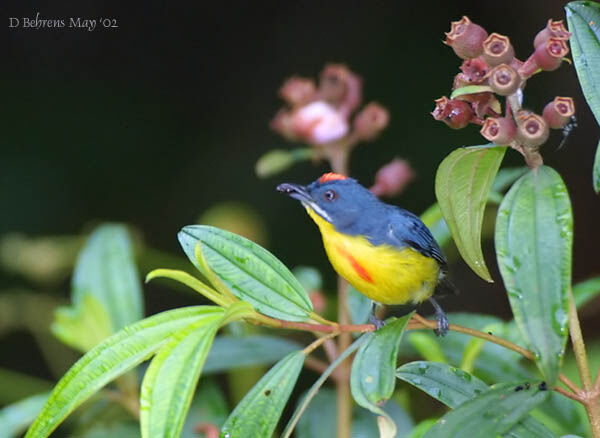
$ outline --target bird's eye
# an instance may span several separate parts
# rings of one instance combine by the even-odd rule
[[[337,197],[337,193],[333,190],[327,190],[324,194],[325,199],[329,200],[327,201],[332,201],[336,199]]]

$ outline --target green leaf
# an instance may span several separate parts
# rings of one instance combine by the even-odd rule
[[[330,438],[337,436],[337,426],[336,422],[337,410],[337,397],[334,389],[322,388],[316,395],[304,413],[300,418],[295,433],[295,438]],[[306,395],[305,393],[299,400],[303,400]]]
[[[582,307],[593,299],[600,294],[600,277],[595,277],[574,285],[572,290],[577,308]]]
[[[570,33],[571,31],[570,43],[572,56],[583,93],[598,123],[600,124],[600,6],[597,2],[585,1],[569,2],[565,8]]]
[[[472,399],[489,390],[488,385],[476,377],[460,369],[439,363],[418,361],[405,364],[397,369],[397,377],[415,386],[451,408],[456,408],[465,402]],[[504,434],[508,437],[538,438],[548,438],[554,436],[543,424],[530,417],[526,417]],[[521,385],[522,391],[529,391],[532,386]],[[518,386],[513,385],[513,390]]]
[[[26,437],[46,437],[76,408],[110,381],[123,374],[148,358],[156,351],[176,332],[201,319],[212,320],[220,320],[225,312],[222,308],[209,306],[195,306],[163,312],[126,327],[96,346],[75,363],[56,385],[42,411],[28,431]]]
[[[494,386],[476,397],[464,402],[441,418],[426,434],[425,438],[467,437],[472,436],[491,437],[508,432],[534,408],[547,399],[550,391],[540,390],[538,384],[531,385],[528,390],[515,391],[515,387],[525,384],[503,383]]]
[[[54,320],[51,326],[51,330],[54,335],[65,344],[82,352],[86,352],[103,340],[112,334],[112,326],[110,318],[105,308],[99,300],[93,294],[89,293],[83,296],[78,306],[60,307],[55,311]]]
[[[417,424],[408,437],[409,438],[423,438],[426,433],[438,420],[438,418],[429,418],[424,420]]]
[[[593,168],[593,186],[596,193],[600,193],[600,141],[599,143],[596,150],[596,151]]]
[[[572,56],[583,93],[590,108],[595,116],[597,123],[600,124],[600,4],[589,1],[577,1],[566,4],[566,13],[569,29],[572,34],[570,41]],[[596,192],[600,194],[600,142],[596,151],[593,169],[593,187]]]
[[[263,365],[275,362],[291,352],[296,351],[302,348],[298,343],[279,337],[263,335],[251,335],[242,337],[222,336],[217,337],[214,342],[204,366],[204,374],[219,372],[226,370],[257,365]]]
[[[452,99],[464,95],[481,93],[486,92],[494,92],[490,86],[482,85],[470,85],[468,86],[462,87],[455,89],[452,93],[450,97]]]
[[[440,165],[437,172],[435,186],[437,200],[459,251],[465,261],[480,277],[489,282],[493,281],[486,266],[481,247],[481,234],[484,212],[489,190],[496,175],[505,153],[507,147],[480,147],[476,148],[459,148],[446,157]]]
[[[98,227],[90,236],[78,258],[72,280],[72,299],[76,308],[83,304],[84,297],[88,294],[92,294],[105,308],[112,324],[113,333],[143,317],[143,306],[141,285],[128,232],[125,226],[114,224],[106,224]]]
[[[281,435],[281,438],[289,438],[293,432],[294,428],[314,397],[315,397],[326,380],[336,368],[365,342],[369,339],[367,335],[363,335],[356,340],[330,364],[328,367],[314,383],[298,405],[292,416]]]
[[[215,303],[222,306],[227,306],[232,303],[229,299],[217,291],[191,275],[183,271],[170,269],[155,269],[147,274],[145,282],[148,282],[156,278],[168,278],[179,282],[193,289]]]
[[[546,380],[551,384],[556,381],[567,338],[567,296],[571,283],[573,223],[571,206],[567,190],[559,174],[549,167],[541,166],[535,170],[531,170],[517,181],[508,192],[499,209],[496,226],[495,242],[499,268],[504,281],[515,320],[523,338],[534,355],[538,366]]]
[[[204,363],[219,325],[219,319],[208,320],[204,319],[195,322],[174,334],[165,346],[161,348],[152,361],[146,372],[142,383],[140,399],[140,422],[142,437],[179,437]]]
[[[44,393],[31,396],[0,409],[0,429],[4,437],[15,437],[20,435],[33,421],[37,416],[48,399],[49,393]]]
[[[287,401],[294,387],[306,356],[302,350],[288,355],[280,361],[263,376],[235,408],[221,429],[221,436],[228,438],[259,437],[268,437],[272,435]]]
[[[401,318],[389,320],[385,326],[375,332],[365,335],[368,339],[359,349],[352,364],[351,377],[351,391],[354,399],[359,405],[384,418],[380,424],[380,429],[383,423],[395,430],[393,421],[379,406],[391,397],[395,386],[395,372],[399,345],[405,328],[413,313],[411,313]]]
[[[347,302],[350,318],[353,324],[365,324],[368,320],[371,313],[372,305],[372,301],[353,287],[352,285],[348,285],[348,297]]]
[[[288,150],[284,150],[278,149],[272,150],[260,157],[255,166],[255,173],[261,178],[266,178],[280,173],[292,166],[296,162],[309,160],[315,155],[312,148],[298,148],[300,149]]]
[[[313,310],[312,304],[306,292],[296,278],[278,259],[265,249],[247,239],[235,234],[213,227],[196,225],[184,227],[178,236],[183,249],[197,268],[203,271],[202,262],[197,259],[196,247],[201,248],[201,254],[209,267],[223,284],[237,297],[252,304],[255,309],[264,314],[276,318],[292,321],[304,321],[310,318]]]

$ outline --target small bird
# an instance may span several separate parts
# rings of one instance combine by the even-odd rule
[[[376,303],[395,305],[411,303],[418,304],[428,299],[435,309],[437,324],[435,332],[440,337],[447,333],[449,325],[446,315],[432,294],[455,289],[446,277],[447,263],[445,256],[429,230],[417,216],[404,209],[384,203],[354,179],[335,173],[326,173],[308,186],[286,183],[280,184],[276,189],[301,202],[320,230],[327,255],[337,273],[363,294],[375,302],[370,320],[378,329],[384,324],[374,316]]]

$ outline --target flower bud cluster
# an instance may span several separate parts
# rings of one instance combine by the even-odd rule
[[[353,142],[373,140],[389,123],[389,112],[382,106],[373,102],[367,105],[353,117],[362,102],[362,79],[342,64],[328,64],[322,71],[317,85],[314,80],[308,78],[294,77],[288,79],[279,90],[280,97],[286,102],[287,106],[279,111],[271,122],[271,128],[289,140],[304,142],[314,146],[324,147],[330,144],[349,139]]]
[[[496,33],[489,33],[482,27],[474,23],[464,15],[459,21],[453,22],[444,42],[452,48],[457,56],[463,60],[460,69],[453,82],[453,98],[442,97],[436,100],[432,116],[454,129],[462,129],[470,123],[481,125],[481,134],[488,140],[496,144],[528,147],[535,150],[548,139],[550,129],[562,129],[569,123],[575,112],[573,99],[568,97],[557,97],[544,108],[542,116],[520,108],[521,94],[526,80],[539,71],[551,71],[557,69],[569,52],[568,41],[571,35],[565,27],[563,21],[549,20],[545,28],[536,35],[533,42],[534,50],[527,60],[522,61],[515,57],[515,52],[509,37]],[[497,96],[505,97],[505,116],[502,115],[502,106]]]

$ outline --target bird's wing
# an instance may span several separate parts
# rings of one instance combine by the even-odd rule
[[[408,246],[426,256],[435,259],[440,265],[442,272],[447,271],[447,261],[442,251],[429,230],[423,222],[415,215],[405,210],[398,209],[392,217],[388,224],[388,233],[389,243],[395,246],[402,247]]]

